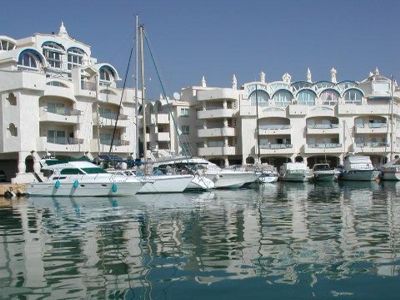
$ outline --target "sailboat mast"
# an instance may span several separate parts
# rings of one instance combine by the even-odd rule
[[[139,19],[137,15],[136,17],[135,38],[135,91],[135,116],[136,132],[135,136],[136,140],[136,158],[140,158],[139,151],[139,133],[140,135],[139,128],[139,109],[138,90],[139,86],[138,77],[139,68],[138,64],[139,56]]]
[[[144,41],[143,43],[144,30],[143,25],[139,25],[140,39],[140,52],[141,74],[141,83],[142,105],[142,116],[143,138],[143,155],[144,161],[146,164],[147,158],[147,151],[146,130],[146,106],[145,95],[144,64]]]
[[[259,130],[259,111],[258,104],[259,106],[258,99],[258,88],[256,83],[255,95],[256,97],[256,122],[257,144],[257,153],[258,163],[261,163],[260,158],[260,147]]]
[[[391,106],[390,107],[390,123],[391,121],[390,128],[391,133],[390,136],[390,160],[392,160],[394,159],[393,154],[393,139],[394,129],[393,118],[394,94],[393,88],[394,88],[393,80],[393,76],[392,75],[391,82],[391,97],[390,102]]]

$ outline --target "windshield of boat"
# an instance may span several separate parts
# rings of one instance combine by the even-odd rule
[[[92,167],[88,168],[82,168],[83,171],[87,174],[93,174],[108,173],[105,170],[99,167]]]
[[[329,170],[331,169],[329,165],[325,164],[320,164],[322,165],[315,165],[314,168],[315,171]]]

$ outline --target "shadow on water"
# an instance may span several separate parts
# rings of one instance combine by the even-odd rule
[[[0,298],[45,298],[58,299],[71,298],[180,299],[195,298],[217,299],[223,297],[231,299],[246,298],[295,299],[350,297],[354,299],[372,298],[376,295],[385,295],[386,300],[400,292],[397,282],[400,266],[400,184],[396,182],[334,182],[330,183],[286,183],[266,184],[253,189],[233,190],[220,190],[204,193],[141,195],[117,198],[34,198],[12,201],[7,205],[0,205]]]

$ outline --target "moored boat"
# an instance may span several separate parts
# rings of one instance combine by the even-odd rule
[[[128,196],[136,194],[144,185],[147,181],[116,174],[111,174],[99,167],[89,162],[83,161],[72,161],[70,162],[43,166],[42,171],[46,178],[42,178],[41,176],[37,176],[37,180],[27,185],[27,193],[31,196],[66,196],[70,197],[75,196]]]
[[[360,181],[372,181],[377,179],[380,173],[379,171],[374,168],[371,161],[369,156],[355,155],[349,155],[345,157],[343,169],[339,175],[339,179],[343,180]]]
[[[313,176],[313,180],[316,181],[331,181],[335,180],[336,176],[336,174],[335,170],[330,167],[328,163],[323,163],[319,164],[316,164],[314,165],[312,170]]]
[[[309,180],[310,178],[310,171],[306,164],[301,162],[295,162],[293,163],[285,163],[281,166],[280,171],[280,179],[284,181],[300,182],[304,182]]]
[[[382,179],[385,180],[390,180],[399,181],[400,179],[400,158],[396,158],[396,159],[389,162],[382,167]]]

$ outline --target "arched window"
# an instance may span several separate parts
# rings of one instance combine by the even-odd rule
[[[62,66],[62,56],[65,52],[63,46],[54,42],[44,42],[42,46],[43,50],[43,54],[46,58],[49,64],[52,68],[61,68]]]
[[[81,66],[83,63],[83,58],[86,53],[85,52],[85,51],[79,48],[75,47],[72,47],[68,49],[68,70],[72,70],[74,67]]]
[[[361,103],[363,95],[361,91],[357,89],[349,89],[345,91],[344,95],[344,99],[346,103]]]
[[[29,50],[24,50],[24,51],[20,53],[18,63],[19,65],[24,67],[25,68],[34,69],[38,69],[39,68],[40,60],[39,56],[33,51]]]
[[[311,105],[309,106],[315,105],[315,101],[316,95],[312,90],[304,89],[306,90],[302,90],[297,94],[297,98],[298,104],[305,105]]]
[[[249,98],[251,102],[251,105],[255,106],[257,103],[258,101],[258,105],[261,106],[265,106],[269,105],[269,102],[270,98],[268,94],[268,93],[263,90],[258,90],[252,92]]]
[[[100,80],[103,81],[111,82],[113,79],[114,78],[113,75],[112,71],[107,67],[102,67],[100,70]]]
[[[274,101],[276,106],[285,107],[291,103],[293,98],[293,96],[291,92],[287,90],[279,90],[274,94],[273,99]]]
[[[340,96],[338,92],[336,90],[330,89],[325,89],[320,95],[321,100],[323,105],[336,105]]]

